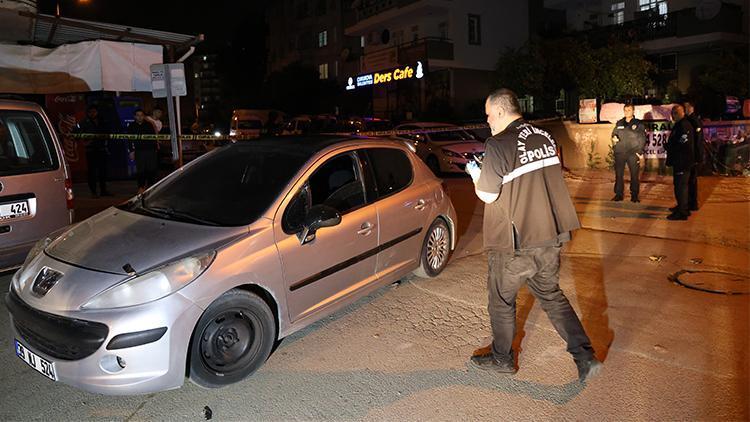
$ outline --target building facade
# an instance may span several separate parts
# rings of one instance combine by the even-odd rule
[[[547,0],[544,6],[565,12],[568,31],[589,33],[589,39],[600,39],[605,40],[614,35],[627,41],[637,42],[656,65],[659,81],[662,88],[670,86],[684,93],[688,91],[698,68],[717,59],[721,54],[741,49],[748,50],[748,0]]]
[[[365,95],[370,97],[370,113],[375,116],[399,120],[426,117],[452,116],[456,118],[483,118],[484,98],[495,85],[494,73],[500,53],[507,48],[517,48],[527,42],[534,32],[535,21],[541,17],[541,2],[470,0],[362,0],[354,3],[355,21],[345,29],[345,34],[359,39],[363,49],[357,73],[348,75],[346,88],[350,95]]]

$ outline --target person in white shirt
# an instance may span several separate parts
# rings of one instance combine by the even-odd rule
[[[157,105],[152,111],[152,116],[146,116],[145,119],[147,121],[152,125],[156,134],[160,134],[163,127],[163,124],[161,120],[163,112]]]

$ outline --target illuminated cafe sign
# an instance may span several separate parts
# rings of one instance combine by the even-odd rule
[[[407,65],[384,71],[364,74],[353,77],[349,77],[347,83],[346,90],[353,90],[362,87],[381,84],[396,81],[412,79],[422,79],[424,76],[424,68],[421,61],[417,61],[416,66]]]

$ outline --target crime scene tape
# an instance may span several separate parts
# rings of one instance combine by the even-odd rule
[[[487,124],[474,124],[470,125],[428,128],[405,130],[367,131],[355,132],[332,132],[320,133],[320,135],[341,136],[376,137],[394,136],[455,131],[462,130],[485,129],[489,127]],[[65,135],[73,139],[85,140],[98,139],[116,140],[167,141],[171,139],[171,136],[167,134],[145,134],[141,135],[133,134],[120,134],[70,133]],[[219,135],[202,134],[198,135],[182,135],[178,138],[183,141],[220,141],[224,140],[233,141],[255,140],[259,138],[258,136],[238,135]],[[295,136],[293,135],[279,135],[282,136]]]

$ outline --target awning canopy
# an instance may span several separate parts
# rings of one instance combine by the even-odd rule
[[[0,20],[8,24],[0,27],[0,42],[7,42],[21,44],[29,44],[45,47],[51,47],[84,41],[104,40],[161,45],[168,50],[176,51],[201,42],[204,38],[203,34],[191,35],[106,23],[82,20],[37,13],[30,11],[22,11],[0,8]]]

